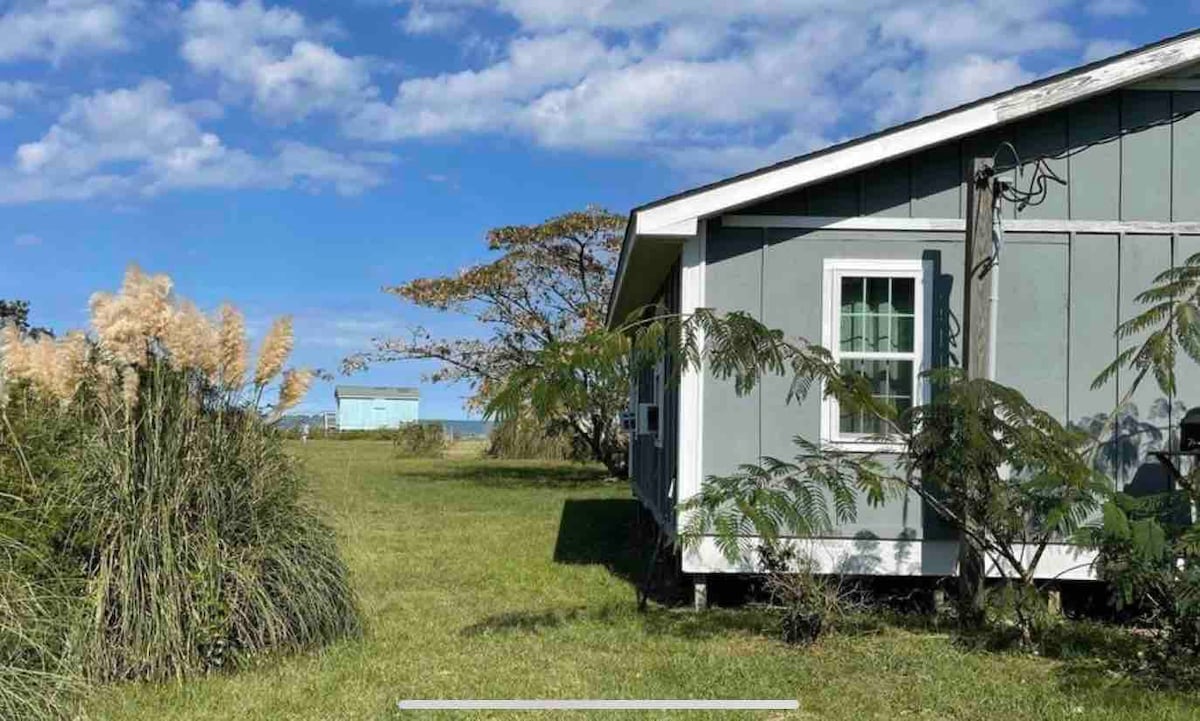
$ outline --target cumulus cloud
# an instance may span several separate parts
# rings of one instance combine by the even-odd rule
[[[541,147],[656,157],[696,178],[743,170],[1025,83],[1047,68],[1124,50],[1120,39],[1082,38],[1069,20],[1081,11],[1109,15],[1136,11],[1139,3],[1122,0],[754,0],[720,3],[665,0],[391,0],[393,19],[405,33],[427,35],[451,32],[482,52],[464,52],[456,66],[416,74],[399,56],[384,60],[353,52],[354,35],[271,0],[197,0],[178,13],[181,58],[199,76],[211,79],[227,113],[246,106],[274,128],[322,120],[348,140],[377,145],[479,134],[515,135]],[[181,187],[331,186],[342,192],[357,192],[378,183],[391,160],[284,142],[258,155],[230,145],[205,126],[223,106],[177,103],[165,85],[151,81],[135,88],[76,99],[45,136],[18,149],[11,170],[27,193],[88,196],[126,191],[149,193]],[[34,10],[100,8],[98,0],[50,0],[38,4],[21,2],[8,15]],[[147,105],[106,127],[88,108],[106,103]],[[88,47],[83,41],[57,47],[38,40],[40,57],[56,58]],[[382,87],[384,61],[408,67],[403,77]],[[0,117],[16,105],[0,96]],[[117,31],[111,50],[128,41]]]
[[[414,1],[408,8],[404,16],[399,23],[400,27],[406,32],[416,35],[439,33],[460,27],[467,21],[466,12],[454,7],[447,7],[440,9],[431,8],[422,2]]]
[[[279,121],[299,120],[317,112],[337,111],[363,103],[377,92],[371,84],[368,59],[344,56],[322,41],[329,28],[313,26],[300,13],[281,7],[266,7],[258,0],[246,0],[237,6],[217,0],[200,0],[185,11],[182,18],[184,39],[181,48],[182,57],[196,71],[218,77],[228,95],[238,96],[248,94],[256,110],[263,115]]]
[[[1102,59],[1125,52],[1133,48],[1133,44],[1123,40],[1103,39],[1097,39],[1088,42],[1085,46],[1082,57],[1085,61],[1090,62]]]
[[[19,80],[15,81],[0,81],[0,121],[13,117],[16,113],[17,106],[33,101],[41,92],[40,86],[31,82]]]
[[[31,60],[48,60],[56,63],[70,56],[119,51],[130,47],[130,28],[137,5],[133,0],[39,0],[12,4],[7,10],[0,10],[0,62],[9,62]]]
[[[385,179],[386,158],[358,158],[294,142],[280,142],[272,155],[260,156],[225,144],[218,135],[203,128],[200,122],[214,113],[210,104],[176,103],[166,82],[148,79],[137,86],[72,98],[58,120],[40,139],[17,146],[11,167],[0,170],[0,202],[28,202],[51,199],[82,199],[106,195],[131,194],[151,195],[178,188],[218,188],[283,187],[299,184],[315,187],[331,186],[341,193],[354,193],[379,184]]]
[[[475,133],[517,133],[545,147],[655,154],[690,171],[710,166],[714,173],[747,169],[750,164],[779,158],[769,154],[812,147],[826,138],[853,135],[981,97],[1030,80],[1037,74],[1026,63],[1029,55],[1051,51],[1078,56],[1101,48],[1086,48],[1065,17],[1078,0],[816,0],[764,0],[715,4],[676,0],[610,0],[587,4],[562,0],[423,0],[420,11],[461,13],[483,9],[515,20],[519,28],[494,60],[462,70],[408,78],[342,118],[344,131],[355,138],[384,142]]]

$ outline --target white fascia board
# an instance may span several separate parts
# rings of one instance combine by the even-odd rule
[[[1200,59],[1200,36],[1193,35],[1126,56],[1084,72],[1073,73],[1054,81],[1006,94],[991,101],[920,122],[841,149],[760,173],[641,210],[636,212],[636,234],[673,235],[699,218],[707,217],[825,179],[850,172],[1025,117],[1150,78]]]
[[[960,218],[912,218],[867,216],[849,217],[748,215],[728,215],[721,218],[725,227],[784,228],[818,230],[903,231],[910,232],[965,231],[965,221]],[[1003,230],[1010,233],[1068,233],[1113,234],[1200,235],[1200,222],[1072,220],[1038,219],[1011,219],[1002,221]]]

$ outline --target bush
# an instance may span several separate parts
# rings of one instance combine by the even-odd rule
[[[433,458],[441,457],[445,450],[446,442],[444,427],[439,423],[408,423],[400,426],[393,434],[393,444],[399,456],[406,457]]]
[[[1116,605],[1147,629],[1147,648],[1134,659],[1128,659],[1127,670],[1136,672],[1153,682],[1194,689],[1200,687],[1200,524],[1192,523],[1190,509],[1200,495],[1192,490],[1200,479],[1200,472],[1193,470],[1181,490],[1139,497],[1119,493],[1105,506],[1101,524],[1087,530],[1084,540],[1098,549],[1097,573],[1099,577],[1110,584]]]
[[[78,633],[84,672],[92,680],[173,678],[238,663],[260,652],[304,648],[359,632],[359,618],[346,567],[338,555],[333,533],[302,500],[302,476],[268,423],[303,396],[309,376],[303,371],[284,372],[277,401],[266,416],[258,409],[266,387],[279,376],[291,347],[290,323],[277,321],[265,339],[250,385],[242,385],[249,366],[241,315],[225,307],[219,328],[188,304],[174,302],[165,277],[148,278],[132,269],[121,295],[93,301],[94,341],[75,336],[63,341],[29,341],[8,330],[3,347],[9,402],[4,414],[10,440],[0,447],[0,488],[37,488],[40,523],[20,532],[54,552],[53,566],[75,571],[85,611]]]
[[[791,548],[776,549],[766,544],[759,547],[760,566],[764,574],[763,584],[770,598],[771,605],[781,610],[780,627],[781,638],[785,643],[807,645],[814,643],[823,635],[833,630],[860,605],[853,599],[853,595],[840,576],[817,575],[817,566],[811,559],[798,556]]]
[[[571,437],[564,433],[557,433],[543,422],[527,417],[514,417],[502,420],[496,423],[489,436],[489,446],[486,453],[489,457],[501,459],[528,459],[560,461],[577,459],[578,455],[575,451]]]

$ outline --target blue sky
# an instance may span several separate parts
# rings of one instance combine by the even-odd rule
[[[128,263],[173,276],[178,292],[207,308],[229,299],[245,310],[252,332],[262,332],[273,315],[295,315],[298,364],[328,368],[380,335],[402,335],[418,324],[447,335],[476,333],[469,321],[416,310],[379,290],[410,278],[451,272],[484,258],[483,234],[492,226],[537,221],[591,203],[619,212],[668,193],[813,149],[1191,28],[1200,18],[1197,3],[1124,0],[765,0],[711,3],[688,0],[367,0],[144,2],[140,0],[0,0],[0,297],[30,299],[36,322],[62,330],[85,325],[88,295],[116,287]],[[422,386],[425,417],[463,417],[463,388]],[[374,367],[352,383],[418,384],[429,365],[405,363]],[[331,409],[331,386],[317,383],[301,408]]]

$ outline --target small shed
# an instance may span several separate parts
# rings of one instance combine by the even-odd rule
[[[358,386],[340,385],[335,388],[335,396],[337,407],[337,421],[339,430],[363,430],[395,428],[403,424],[419,420],[419,392],[417,388],[401,387]]]

